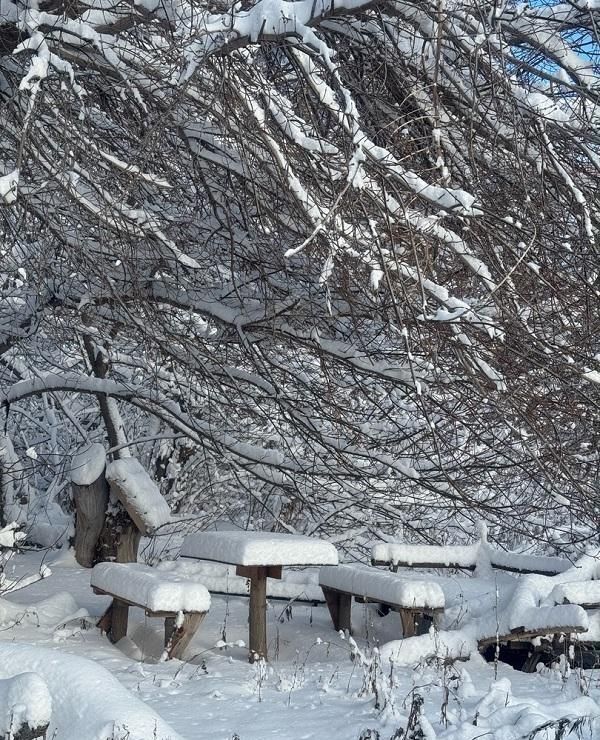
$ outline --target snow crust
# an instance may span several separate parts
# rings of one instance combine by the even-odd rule
[[[109,671],[92,661],[50,649],[13,642],[0,643],[0,670],[8,675],[24,671],[37,673],[49,688],[53,708],[51,724],[48,733],[49,738],[55,737],[59,740],[124,740],[184,740],[162,718],[127,690]]]
[[[443,609],[445,605],[444,593],[438,583],[422,580],[406,580],[396,574],[385,571],[379,571],[373,568],[349,565],[340,565],[336,567],[323,567],[320,571],[319,582],[323,586],[362,595],[371,600],[385,602],[408,608]]]
[[[147,530],[152,531],[169,522],[171,518],[170,508],[154,482],[136,458],[124,458],[113,462],[108,465],[106,471],[107,482],[118,484],[117,495],[126,497],[122,502],[127,509],[135,520],[136,514],[143,522]]]
[[[155,612],[165,611],[174,612],[206,612],[210,609],[211,597],[205,585],[190,580],[180,572],[159,570],[142,564],[132,563],[100,563],[93,568],[91,576],[91,585],[104,591],[127,600],[144,606],[149,610]]]
[[[221,531],[219,532],[203,532],[186,536],[181,551],[181,556],[247,566],[292,565],[337,565],[339,561],[337,550],[332,544],[320,539],[304,536],[279,533],[238,531]]]
[[[249,595],[250,585],[250,580],[236,574],[235,566],[212,562],[196,561],[191,559],[184,558],[174,561],[163,561],[156,566],[157,570],[166,574],[176,574],[202,583],[212,593],[227,594],[245,596]],[[314,569],[309,571],[295,571],[285,570],[282,574],[282,580],[267,578],[267,597],[297,601],[324,602],[324,597],[319,582],[319,572]]]
[[[8,678],[0,678],[0,735],[12,738],[21,729],[30,729],[43,728],[49,724],[51,718],[52,704],[50,693],[45,682],[39,674],[34,672],[24,672]],[[0,669],[0,676],[6,670],[3,665]]]
[[[74,455],[71,462],[71,479],[72,483],[82,486],[88,486],[95,482],[101,475],[106,465],[106,453],[103,445],[96,443],[87,446]]]

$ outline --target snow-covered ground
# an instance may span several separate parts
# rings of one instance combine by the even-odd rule
[[[313,740],[357,740],[362,736],[387,740],[402,737],[395,731],[406,727],[415,690],[424,698],[421,734],[411,736],[449,740],[490,740],[600,738],[600,674],[545,669],[534,675],[519,673],[500,663],[497,672],[479,657],[451,666],[387,667],[382,674],[372,660],[374,647],[400,636],[399,616],[394,613],[380,619],[373,609],[355,604],[356,648],[334,632],[326,608],[295,605],[287,611],[283,602],[271,601],[268,611],[271,663],[250,665],[240,641],[247,641],[248,599],[213,595],[211,609],[188,651],[189,661],[156,662],[162,651],[162,621],[146,618],[141,610],[131,609],[129,637],[114,647],[93,625],[110,600],[93,594],[89,586],[90,571],[77,567],[70,553],[60,553],[46,559],[53,575],[7,597],[16,606],[0,608],[0,661],[2,676],[36,669],[47,682],[54,702],[49,736],[55,740],[105,740],[112,737],[107,717],[124,721],[115,738],[210,740]],[[42,556],[30,552],[16,559],[15,576],[35,572]],[[36,612],[24,609],[43,600],[49,600]],[[130,727],[139,719],[138,733]],[[92,619],[81,620],[86,609]]]

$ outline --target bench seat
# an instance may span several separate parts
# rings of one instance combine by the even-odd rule
[[[193,560],[187,557],[172,561],[163,561],[156,566],[157,570],[167,575],[177,575],[203,583],[211,594],[248,597],[250,592],[250,583],[248,578],[236,574],[236,566],[208,561]],[[316,605],[323,604],[325,600],[319,584],[319,571],[315,567],[298,571],[288,570],[283,572],[281,580],[267,579],[267,599]]]
[[[394,573],[361,566],[342,565],[335,567],[321,567],[319,579],[336,630],[351,630],[351,600],[353,596],[358,601],[380,603],[400,613],[405,636],[415,635],[415,618],[424,615],[431,616],[443,612],[445,604],[445,596],[439,584],[425,579],[417,580],[406,580]]]
[[[210,594],[203,584],[175,573],[166,573],[145,565],[136,563],[101,563],[92,568],[91,585],[95,593],[112,596],[113,604],[99,622],[99,626],[108,633],[111,640],[116,642],[127,634],[128,606],[142,607],[148,616],[164,618],[165,622],[165,658],[180,658],[210,607]]]

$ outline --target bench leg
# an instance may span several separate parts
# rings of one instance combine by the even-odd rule
[[[322,588],[325,598],[332,620],[335,629],[338,631],[342,630],[351,633],[351,612],[352,598],[351,594],[342,593],[322,586]]]
[[[186,614],[183,617],[183,621],[180,627],[176,627],[176,620],[173,616],[165,618],[165,650],[167,659],[177,658],[181,660],[186,649],[201,623],[206,616],[206,612]]]
[[[415,615],[412,611],[401,609],[399,611],[402,626],[403,634],[404,638],[415,636],[416,632]]]
[[[115,598],[113,602],[111,610],[109,638],[114,644],[127,635],[129,605]]]

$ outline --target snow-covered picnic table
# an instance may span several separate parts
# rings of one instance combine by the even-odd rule
[[[267,658],[266,607],[267,603],[267,578],[281,579],[282,568],[286,566],[317,566],[338,564],[338,554],[336,548],[326,541],[311,537],[279,533],[236,531],[199,532],[185,538],[181,551],[181,557],[203,560],[235,565],[237,575],[250,579],[249,621],[249,657],[251,662],[259,658]]]

